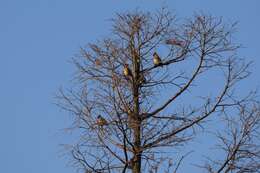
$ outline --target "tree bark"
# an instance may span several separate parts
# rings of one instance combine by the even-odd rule
[[[140,103],[139,102],[139,88],[140,68],[140,58],[135,48],[134,41],[132,43],[132,48],[133,66],[134,74],[132,82],[133,84],[133,91],[134,111],[134,126],[133,130],[134,134],[134,147],[133,168],[132,172],[135,173],[140,173],[141,171],[141,149],[140,151],[141,143],[141,120],[139,112]]]

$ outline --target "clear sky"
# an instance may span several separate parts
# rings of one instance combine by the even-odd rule
[[[168,6],[169,10],[174,10],[181,17],[189,16],[195,11],[204,11],[217,16],[223,16],[226,20],[239,21],[236,39],[246,47],[240,51],[242,56],[248,57],[255,62],[252,68],[253,74],[244,89],[248,87],[259,87],[260,81],[259,75],[260,71],[260,63],[259,54],[260,46],[259,42],[260,38],[260,0],[166,0],[162,1],[156,0],[97,0],[93,1],[87,0],[0,0],[0,118],[0,173],[75,173],[74,169],[68,166],[66,158],[62,156],[64,152],[60,144],[70,141],[69,134],[64,133],[62,129],[70,125],[70,117],[55,106],[53,96],[61,85],[68,86],[74,70],[73,66],[68,62],[72,56],[78,52],[80,46],[107,35],[110,27],[108,19],[112,18],[114,13],[134,9],[154,10],[162,6]]]

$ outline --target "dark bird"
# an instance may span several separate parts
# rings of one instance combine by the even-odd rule
[[[128,65],[129,64],[124,64],[123,73],[126,77],[132,77],[132,73]]]
[[[139,84],[143,84],[146,83],[146,79],[144,75],[145,74],[141,74],[139,78]]]
[[[101,62],[100,59],[96,59],[95,62],[96,67],[97,66],[101,66]]]
[[[98,115],[97,120],[97,125],[101,126],[108,125],[108,123],[105,118],[104,118],[100,115]]]
[[[155,51],[153,54],[153,62],[155,66],[163,64],[162,63],[161,58],[159,56]]]

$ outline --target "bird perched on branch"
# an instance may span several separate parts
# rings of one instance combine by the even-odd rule
[[[95,65],[97,66],[101,66],[101,60],[99,59],[95,59]]]
[[[144,75],[145,74],[140,74],[139,81],[139,83],[140,85],[146,83],[146,79]]]
[[[155,66],[161,65],[162,63],[161,59],[157,53],[155,51],[153,54],[153,62]]]
[[[123,73],[127,78],[132,77],[132,73],[130,69],[128,64],[124,64]]]
[[[96,121],[97,125],[101,126],[108,125],[108,123],[105,118],[104,118],[100,115],[98,115],[97,119],[97,123]]]

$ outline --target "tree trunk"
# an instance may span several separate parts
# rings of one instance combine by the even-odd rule
[[[140,58],[135,47],[133,42],[132,52],[133,60],[134,77],[132,83],[133,81],[133,92],[134,110],[134,126],[133,130],[134,132],[134,145],[133,170],[132,172],[135,173],[141,173],[141,152],[140,148],[141,144],[141,119],[139,113],[139,109],[140,105],[139,100],[139,87],[140,69]]]
[[[140,148],[141,144],[141,121],[139,115],[139,98],[138,94],[135,94],[134,99],[135,107],[134,105],[134,110],[135,114],[133,118],[134,118],[134,129],[133,127],[134,135],[134,155],[133,162],[134,160],[133,169],[133,173],[140,173],[141,171],[141,152]],[[136,87],[137,91],[135,92],[133,93],[138,93],[138,89]]]
[[[140,144],[141,144],[140,141],[140,126],[136,128],[135,129],[134,134],[135,140],[134,145],[135,149],[134,158],[133,171],[131,172],[136,173],[140,173],[141,171],[141,159]]]

